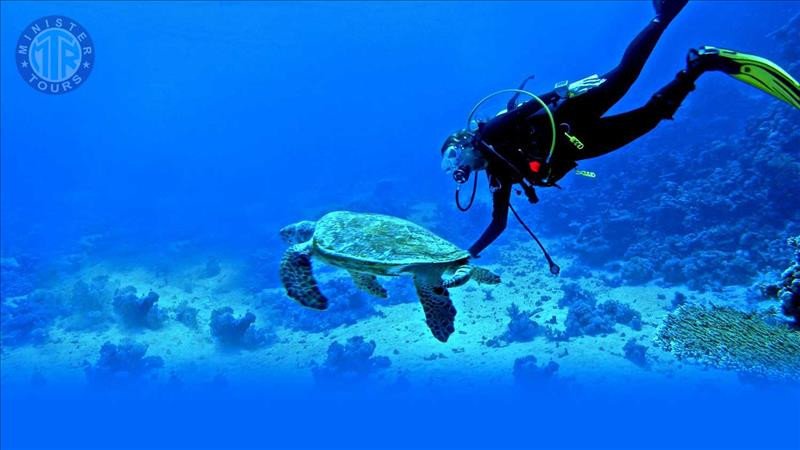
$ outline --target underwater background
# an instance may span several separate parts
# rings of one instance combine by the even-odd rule
[[[502,276],[498,287],[471,283],[450,293],[457,309],[456,331],[445,344],[431,337],[409,276],[383,280],[390,297],[384,301],[357,290],[345,272],[317,263],[315,273],[332,306],[324,312],[305,309],[287,297],[277,273],[285,246],[278,233],[283,226],[338,210],[384,213],[407,218],[466,248],[491,220],[491,196],[481,180],[474,209],[460,214],[453,201],[454,181],[440,170],[440,146],[448,134],[464,126],[470,109],[485,95],[537,75],[527,88],[537,93],[614,67],[628,43],[653,16],[651,2],[3,2],[0,7],[0,322],[0,447],[18,448],[800,448],[800,359],[797,333],[781,304],[797,303],[800,223],[800,111],[722,74],[705,74],[675,117],[621,151],[580,164],[598,177],[567,176],[559,189],[540,189],[537,206],[515,196],[511,200],[564,270],[552,277],[537,247],[514,221],[477,262]],[[691,2],[664,34],[636,84],[611,113],[639,107],[683,67],[687,49],[707,44],[759,54],[800,76],[800,2]],[[73,92],[49,96],[26,85],[15,65],[16,42],[29,23],[52,14],[76,19],[90,34],[96,50],[92,74]],[[743,338],[695,353],[670,346],[670,323],[698,323],[692,339],[710,343],[726,333]],[[702,321],[707,311],[718,311],[715,330]]]

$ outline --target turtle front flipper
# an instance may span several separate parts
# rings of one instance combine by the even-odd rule
[[[374,296],[381,298],[388,298],[388,293],[384,287],[380,285],[375,275],[360,272],[348,271],[356,286],[360,289]]]
[[[283,255],[280,266],[280,277],[289,297],[297,301],[304,306],[320,310],[325,310],[328,306],[328,300],[321,292],[313,275],[311,261],[311,247],[309,243],[305,243],[292,246]]]
[[[442,284],[438,278],[417,274],[414,277],[415,287],[426,317],[426,322],[434,337],[441,342],[447,342],[448,338],[454,331],[454,319],[456,314],[456,310],[450,300],[448,290]]]
[[[500,276],[485,268],[472,266],[471,275],[471,279],[481,284],[488,284],[493,285],[500,284],[501,280]]]

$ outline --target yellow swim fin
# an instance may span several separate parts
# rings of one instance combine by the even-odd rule
[[[689,57],[689,65],[698,65],[701,70],[716,70],[721,71],[741,81],[751,85],[795,107],[800,109],[800,83],[779,66],[768,59],[735,51],[708,46],[704,46],[697,50],[691,50]]]

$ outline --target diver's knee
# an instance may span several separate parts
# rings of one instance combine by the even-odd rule
[[[685,71],[680,71],[673,80],[654,94],[646,105],[648,109],[653,110],[658,120],[668,119],[672,119],[674,115],[690,92],[695,89],[695,77]]]

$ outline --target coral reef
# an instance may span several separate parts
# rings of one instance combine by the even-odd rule
[[[105,342],[100,349],[100,356],[95,364],[88,364],[84,371],[88,381],[91,385],[102,386],[122,386],[134,384],[140,382],[157,369],[163,367],[164,363],[163,358],[156,356],[146,356],[148,345],[129,341],[116,345],[110,342]]]
[[[72,330],[101,330],[106,328],[111,317],[111,294],[109,290],[109,276],[95,276],[88,282],[80,280],[73,285],[72,294],[68,302],[70,316],[67,321],[66,328]]]
[[[603,314],[598,314],[599,310],[594,303],[582,303],[573,304],[569,309],[565,324],[566,328],[564,338],[577,337],[587,335],[593,336],[603,334],[614,333],[616,321],[613,318]]]
[[[597,310],[599,310],[601,315],[613,319],[615,323],[625,325],[634,330],[638,331],[642,329],[642,325],[641,314],[626,304],[613,300],[597,304]]]
[[[398,286],[395,290],[395,283],[391,284],[391,293],[389,299],[377,299],[357,289],[348,277],[344,275],[329,279],[322,288],[326,295],[331,301],[327,310],[321,311],[304,308],[285,296],[284,291],[278,290],[263,291],[261,299],[262,306],[266,306],[274,311],[270,316],[276,318],[283,325],[293,329],[315,333],[328,331],[338,327],[351,325],[371,317],[381,317],[385,315],[375,306],[417,301],[416,294],[411,291],[411,284],[405,279],[404,287]]]
[[[640,330],[642,326],[641,314],[629,306],[614,300],[610,300],[598,304],[593,295],[575,283],[567,283],[562,287],[563,295],[557,305],[562,308],[567,307],[568,311],[565,323],[565,330],[561,332],[550,329],[546,333],[549,338],[556,340],[563,340],[573,337],[614,333],[616,324],[626,325],[635,330]]]
[[[531,342],[534,338],[548,334],[548,329],[530,318],[536,313],[533,311],[521,311],[514,302],[507,310],[510,319],[506,332],[497,338],[487,341],[486,345],[492,347],[498,347],[506,345],[513,342]]]
[[[29,293],[33,291],[35,287],[34,273],[35,273],[33,261],[29,258],[17,257],[2,257],[0,260],[0,300],[9,297],[21,296]]]
[[[641,368],[649,368],[650,364],[646,356],[647,347],[641,344],[637,343],[635,338],[631,338],[626,343],[623,348],[625,358]]]
[[[175,308],[175,320],[179,322],[192,329],[197,328],[198,324],[197,316],[198,312],[198,308],[191,307],[187,301],[184,301]]]
[[[627,325],[636,330],[641,330],[641,316],[639,312],[626,305],[613,300],[597,304],[594,298],[590,301],[575,302],[569,309],[565,323],[565,331],[563,337],[568,338],[586,335],[590,336],[613,333],[617,324]]]
[[[328,347],[326,360],[321,365],[314,363],[311,370],[316,383],[324,384],[346,382],[366,379],[376,372],[391,366],[390,358],[383,356],[373,356],[376,346],[374,341],[366,342],[362,336],[355,336],[348,339],[345,345],[335,342]]]
[[[677,291],[676,291],[672,300],[671,299],[670,309],[674,310],[675,309],[687,303],[687,299],[686,295],[681,292]]]
[[[579,284],[570,282],[564,284],[562,288],[563,296],[558,302],[558,306],[561,308],[570,306],[576,303],[594,303],[595,301],[592,295],[587,291],[582,288]]]
[[[625,283],[630,284],[643,284],[649,281],[654,268],[651,260],[639,256],[635,256],[624,263],[621,269],[620,276]]]
[[[223,307],[212,311],[210,324],[211,332],[217,341],[224,346],[233,348],[256,349],[274,343],[277,337],[268,330],[253,326],[257,316],[250,312],[245,313],[241,318],[235,318],[232,307]]]
[[[77,281],[73,286],[70,302],[70,307],[81,312],[86,312],[97,311],[107,309],[110,304],[107,291],[109,283],[109,276],[95,276],[88,282],[81,280]]]
[[[515,360],[513,367],[513,377],[517,385],[527,387],[532,387],[553,382],[556,378],[556,374],[559,370],[559,366],[556,362],[552,361],[545,365],[541,366],[537,365],[537,357],[530,355]]]
[[[765,286],[762,291],[766,296],[778,298],[781,302],[781,307],[783,314],[792,319],[792,323],[795,328],[800,328],[800,236],[796,236],[787,240],[787,244],[794,250],[794,259],[790,266],[782,272],[780,284]]]
[[[221,273],[221,267],[218,260],[214,258],[210,258],[206,263],[203,269],[200,274],[200,278],[205,279],[211,278],[215,277]]]
[[[656,341],[664,350],[672,352],[680,359],[685,359],[720,368],[735,370],[752,376],[768,378],[796,380],[800,377],[800,332],[794,331],[785,326],[771,324],[758,314],[742,312],[728,307],[713,307],[709,309],[697,306],[686,305],[669,314],[658,330]]]
[[[57,317],[63,312],[60,299],[54,293],[44,290],[36,290],[22,297],[6,298],[0,301],[0,334],[3,346],[18,346],[28,344],[38,344],[46,341],[49,334],[49,328]]]
[[[131,327],[143,327],[152,329],[156,329],[161,327],[166,319],[166,314],[157,306],[159,295],[151,290],[147,295],[141,297],[137,296],[137,291],[135,287],[131,286],[127,286],[117,290],[114,295],[113,302],[114,309],[124,324]]]

